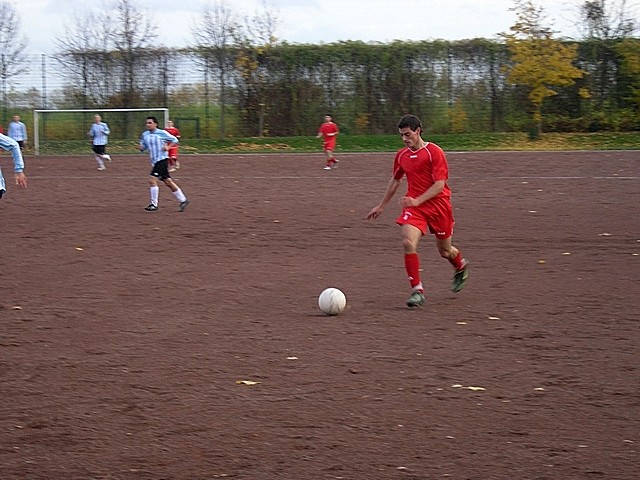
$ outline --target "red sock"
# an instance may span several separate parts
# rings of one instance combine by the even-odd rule
[[[420,284],[421,283],[420,274],[419,267],[420,269],[420,263],[419,258],[417,253],[410,254],[405,254],[405,268],[412,288]]]
[[[459,251],[457,256],[453,259],[449,259],[449,261],[454,267],[456,271],[461,270],[464,266],[463,258],[460,251]]]

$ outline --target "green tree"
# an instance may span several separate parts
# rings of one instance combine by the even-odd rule
[[[577,57],[577,45],[564,43],[554,38],[554,31],[544,26],[544,11],[531,0],[515,0],[515,6],[512,10],[516,11],[517,21],[510,29],[511,33],[503,35],[507,47],[511,55],[511,64],[507,67],[509,83],[528,87],[528,96],[532,109],[531,113],[533,122],[530,134],[531,138],[537,138],[541,130],[542,120],[542,107],[544,100],[557,94],[556,87],[565,87],[573,85],[577,79],[584,75],[583,71],[573,65]]]
[[[620,56],[622,60],[621,65],[621,71],[629,80],[629,87],[631,94],[629,100],[636,109],[640,112],[640,39],[636,38],[626,38],[616,45],[616,51]]]

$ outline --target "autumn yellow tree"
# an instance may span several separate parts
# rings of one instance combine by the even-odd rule
[[[512,9],[517,14],[517,21],[510,29],[511,33],[503,34],[507,47],[511,55],[511,63],[508,69],[508,82],[515,85],[522,85],[529,88],[528,97],[531,103],[532,111],[533,128],[530,134],[530,138],[537,138],[541,130],[542,120],[542,107],[544,100],[557,94],[556,87],[565,87],[573,85],[576,79],[580,78],[586,73],[574,66],[574,62],[577,57],[577,45],[564,43],[554,38],[554,32],[543,25],[544,21],[544,11],[542,7],[538,7],[532,0],[515,0],[515,5]]]

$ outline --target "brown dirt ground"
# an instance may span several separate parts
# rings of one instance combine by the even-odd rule
[[[97,172],[92,157],[26,158],[30,187],[24,192],[12,186],[0,205],[0,479],[80,479],[315,479],[637,479],[640,462],[639,282],[640,274],[640,154],[634,152],[448,153],[457,224],[454,242],[471,262],[470,280],[463,293],[449,293],[451,266],[438,256],[432,236],[421,242],[421,256],[429,306],[415,312],[403,306],[410,289],[405,278],[395,203],[374,223],[362,219],[383,193],[390,173],[393,154],[342,155],[340,169],[325,173],[321,155],[219,155],[182,157],[183,169],[174,177],[193,202],[183,214],[165,186],[160,191],[160,211],[148,214],[147,157],[116,157],[106,172]],[[339,317],[326,317],[317,309],[316,296],[329,285],[344,290],[349,308]],[[2,155],[5,177],[12,179],[11,161]]]

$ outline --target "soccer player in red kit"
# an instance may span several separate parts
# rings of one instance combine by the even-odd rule
[[[409,307],[423,306],[425,302],[424,289],[420,276],[420,263],[417,250],[420,239],[429,232],[435,235],[439,254],[451,263],[455,271],[451,288],[453,292],[459,292],[467,281],[468,273],[468,263],[457,248],[452,245],[452,238],[454,222],[451,200],[451,191],[447,184],[448,176],[448,164],[443,150],[435,144],[422,139],[421,135],[423,130],[421,122],[415,115],[405,115],[399,120],[398,129],[405,146],[396,153],[392,175],[382,199],[367,215],[366,219],[377,219],[397,191],[404,175],[407,179],[408,189],[405,195],[399,199],[403,211],[396,221],[401,226],[404,250],[405,268],[413,291],[406,302]]]
[[[168,151],[169,159],[169,172],[174,172],[180,168],[180,164],[178,160],[178,150],[179,146],[176,144],[174,144],[169,147]],[[180,131],[174,125],[173,121],[169,120],[167,123],[167,127],[163,129],[180,140]]]
[[[320,126],[317,136],[317,138],[323,137],[323,150],[326,156],[326,163],[324,169],[329,170],[336,168],[339,161],[335,158],[334,153],[336,142],[336,138],[339,132],[338,126],[333,121],[331,115],[327,114],[325,117],[324,123]]]

